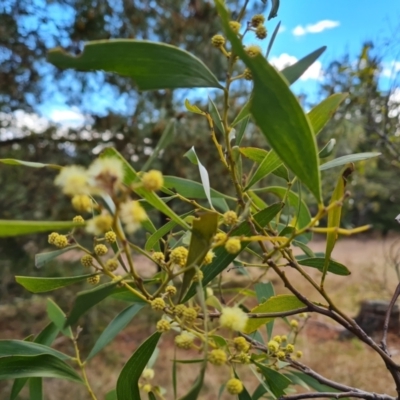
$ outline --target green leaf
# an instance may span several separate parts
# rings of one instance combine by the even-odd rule
[[[241,154],[247,158],[259,164],[262,163],[262,162],[269,153],[268,151],[263,149],[252,147],[241,147],[240,150]]]
[[[40,355],[28,356],[24,355],[24,356],[19,355],[0,357],[0,380],[21,378],[42,377],[64,379],[79,383],[83,383],[81,377],[68,365],[63,361],[51,354],[38,354]]]
[[[331,155],[336,143],[336,140],[334,139],[330,139],[327,144],[323,147],[319,153],[319,158],[322,159],[330,156]]]
[[[125,287],[115,287],[115,285],[112,291],[111,290],[109,296],[115,299],[129,302],[140,303],[144,303],[144,300],[140,297],[131,292],[130,290]],[[130,286],[134,287],[133,283]]]
[[[112,390],[106,394],[105,400],[118,400],[116,390],[114,389]]]
[[[290,84],[291,84],[298,80],[303,74],[320,56],[326,49],[328,47],[323,46],[298,61],[294,64],[285,68],[281,71],[280,71]]]
[[[336,393],[340,391],[328,386],[320,383],[314,378],[305,374],[305,373],[295,371],[291,371],[290,374],[293,375],[297,376],[299,378],[309,386],[318,392],[329,392]]]
[[[118,282],[114,281],[98,286],[92,289],[78,293],[75,299],[73,307],[65,323],[65,326],[70,326],[77,322],[80,317],[84,314],[91,308],[109,296],[114,293],[114,289]]]
[[[88,277],[93,276],[93,274],[89,274],[85,275],[72,277],[54,278],[43,278],[35,277],[17,276],[15,277],[16,281],[26,289],[33,293],[41,293],[55,290],[75,283],[87,280]]]
[[[242,121],[236,133],[236,143],[238,147],[241,143],[249,121],[250,119],[249,115],[242,120]]]
[[[281,199],[284,199],[286,195],[286,202],[298,212],[296,226],[301,229],[308,225],[311,221],[311,215],[307,206],[304,201],[299,198],[298,194],[291,191],[287,193],[287,188],[275,186],[259,189],[254,189],[255,193],[264,192],[273,193]],[[304,235],[309,240],[311,240],[312,234],[308,233]]]
[[[308,258],[299,260],[298,263],[301,265],[310,267],[315,268],[323,272],[325,262],[325,258],[316,257],[314,258]],[[327,271],[337,275],[346,276],[351,274],[347,267],[340,263],[332,260],[331,258],[328,265]]]
[[[212,263],[202,270],[204,274],[202,285],[204,287],[210,282],[232,263],[232,262],[240,253],[234,255],[230,254],[222,247],[218,247],[214,250],[215,256]],[[263,227],[269,223],[283,207],[283,203],[275,203],[254,215],[254,219],[256,223]],[[232,230],[231,235],[234,236],[251,236],[252,232],[251,228],[245,220],[236,228]],[[184,303],[196,294],[196,285],[192,285],[182,301]],[[242,242],[241,247],[241,252],[247,247],[248,243]]]
[[[40,253],[35,255],[35,266],[36,268],[40,268],[56,257],[69,251],[76,248],[78,246],[73,245],[65,248],[49,252]]]
[[[281,24],[281,21],[279,21],[274,30],[270,40],[268,44],[267,50],[266,52],[266,56],[265,56],[268,60],[269,55],[275,40]]]
[[[134,190],[138,195],[144,199],[155,208],[169,217],[173,220],[179,225],[186,229],[190,229],[187,223],[180,218],[172,209],[168,207],[156,193],[147,190],[143,188],[138,188]],[[137,172],[133,168],[116,149],[112,148],[106,148],[102,153],[102,157],[118,158],[123,164],[125,172],[124,178],[124,182],[127,186],[131,186],[133,182],[138,182],[139,178]]]
[[[199,374],[196,379],[193,385],[187,394],[181,397],[179,400],[197,400],[200,392],[204,385],[204,378],[207,365],[207,359],[203,360],[203,364]]]
[[[13,159],[0,159],[0,163],[11,165],[23,166],[35,168],[42,168],[46,167],[56,169],[61,171],[62,167],[58,165],[52,164],[47,164],[34,162],[30,162],[21,160]]]
[[[70,221],[31,221],[9,220],[0,220],[0,237],[10,237],[44,232],[66,230],[78,227],[82,227],[85,226],[85,223],[78,223]]]
[[[191,112],[196,114],[203,115],[203,116],[207,114],[198,107],[198,106],[191,104],[189,100],[187,99],[185,99],[184,104],[186,109]]]
[[[321,171],[327,170],[335,167],[344,165],[350,163],[364,160],[379,156],[381,155],[381,153],[371,152],[364,152],[366,153],[361,153],[348,155],[336,158],[336,159],[329,161],[326,163],[321,165],[320,168]]]
[[[108,72],[113,72],[123,76],[132,77],[140,90],[149,90],[204,87],[222,88],[217,79],[205,65],[204,63],[190,53],[177,47],[167,44],[142,40],[120,39],[113,40],[100,40],[87,43],[84,48],[82,54],[75,56],[68,54],[61,48],[52,49],[48,53],[48,61],[61,69],[72,68],[82,71],[102,70]]]
[[[204,212],[199,215],[199,217],[194,219],[192,227],[191,236],[186,265],[185,268],[194,267],[189,269],[184,273],[179,299],[181,299],[189,287],[196,272],[195,266],[200,267],[207,253],[210,249],[214,235],[217,231],[218,225],[218,214],[213,212]]]
[[[270,151],[265,157],[254,174],[251,178],[244,190],[246,191],[250,188],[256,183],[277,169],[282,163],[276,152]]]
[[[176,120],[172,118],[167,124],[161,136],[152,152],[150,156],[141,169],[142,173],[148,170],[152,164],[158,157],[161,151],[165,149],[171,142],[173,138],[175,132],[175,128]]]
[[[222,119],[216,106],[212,99],[209,96],[209,105],[208,103],[209,112],[215,125],[222,134],[225,134],[225,131],[223,126]]]
[[[210,185],[209,177],[207,169],[203,166],[198,158],[194,148],[194,146],[192,146],[192,148],[185,153],[184,156],[188,158],[193,164],[198,166],[201,179],[202,185],[204,189],[206,196],[211,207],[213,207],[211,198]]]
[[[157,332],[152,335],[143,343],[139,346],[124,366],[118,378],[116,390],[118,400],[141,400],[138,384],[142,373],[154,351],[161,336],[161,333]]]
[[[42,378],[31,378],[30,377],[29,382],[30,400],[43,400],[42,380]]]
[[[325,99],[313,108],[311,110],[308,114],[309,119],[314,131],[315,135],[318,135],[323,128],[327,123],[333,116],[340,104],[348,97],[348,93],[338,93],[332,95]]]
[[[61,360],[66,360],[71,358],[67,355],[51,348],[45,345],[40,344],[36,343],[19,340],[0,340],[0,357],[13,356],[33,356],[41,354],[46,354],[51,355],[60,359]]]
[[[145,249],[146,251],[150,251],[154,249],[154,248],[162,238],[172,230],[177,224],[173,221],[169,221],[149,237],[145,245]],[[190,215],[194,212],[191,211],[187,213],[186,213],[181,216],[181,218],[185,218],[185,217]]]
[[[231,125],[231,127],[233,127],[237,125],[238,123],[242,121],[250,115],[250,110],[251,102],[249,101],[247,101],[242,108],[238,114],[235,118]],[[239,143],[238,144],[239,146]]]
[[[314,253],[308,246],[301,242],[296,240],[292,241],[293,245],[299,247],[304,253],[304,254],[310,258],[315,258],[316,255]]]
[[[272,313],[290,311],[304,308],[305,304],[303,303],[296,297],[292,295],[279,295],[269,298],[268,300],[252,309],[251,312],[254,313]],[[247,323],[244,333],[251,333],[257,330],[261,326],[273,320],[275,318],[250,318]]]
[[[216,4],[222,21],[225,32],[232,45],[233,50],[244,62],[248,68],[252,71],[254,86],[251,104],[251,111],[255,121],[273,149],[284,163],[314,195],[318,203],[322,204],[320,173],[318,167],[317,147],[312,127],[297,98],[290,90],[284,77],[260,55],[253,58],[247,55],[238,37],[229,27],[229,17],[222,0],[217,0]]]
[[[40,344],[46,346],[50,346],[58,335],[59,331],[60,331],[52,321],[40,332],[34,340],[34,343]],[[28,378],[19,378],[14,381],[13,386],[11,391],[10,400],[15,400],[17,396],[24,386],[28,380]]]
[[[260,371],[263,375],[272,393],[278,398],[280,398],[285,395],[285,389],[291,384],[291,380],[286,376],[275,370],[255,361],[255,366],[259,367]]]
[[[73,338],[73,334],[70,326],[65,327],[66,321],[66,316],[64,312],[62,310],[52,299],[48,298],[47,301],[47,313],[49,318],[57,327],[63,334],[71,339]]]
[[[144,304],[135,304],[126,308],[113,319],[110,323],[105,329],[97,340],[94,346],[88,356],[86,362],[93,357],[115,338],[117,334],[125,328],[128,324],[144,306]]]
[[[149,392],[148,396],[149,398],[149,400],[157,400],[156,397],[153,392]]]
[[[275,293],[274,288],[271,282],[266,282],[268,283],[257,283],[254,288],[257,296],[258,303],[263,303],[273,296],[275,296]],[[272,336],[273,329],[274,323],[274,319],[266,324],[267,333],[269,338],[273,337]]]

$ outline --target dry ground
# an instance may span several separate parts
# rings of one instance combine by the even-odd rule
[[[394,386],[381,360],[369,349],[356,339],[341,341],[337,340],[338,327],[318,316],[312,316],[299,336],[296,346],[304,352],[303,362],[323,375],[331,379],[367,390],[394,395]],[[334,258],[343,263],[351,270],[352,274],[348,277],[329,276],[326,287],[337,305],[353,317],[357,314],[360,302],[364,299],[390,299],[398,280],[389,256],[390,247],[396,240],[400,250],[400,242],[398,238],[379,239],[367,238],[341,240],[334,251]],[[104,399],[104,394],[115,386],[116,378],[124,363],[143,339],[153,331],[156,316],[150,314],[142,313],[121,333],[117,336],[117,340],[110,345],[89,364],[88,371],[89,379],[93,384],[94,391],[99,393],[98,399]],[[45,312],[44,297],[34,297],[33,300],[16,302],[13,307],[4,305],[0,306],[0,338],[14,338],[22,339],[32,332],[36,333],[44,326]],[[155,367],[156,373],[155,382],[168,390],[166,399],[172,399],[171,382],[171,360],[174,356],[173,334],[165,334],[160,343],[160,354]],[[64,399],[85,400],[89,398],[80,386],[63,381],[46,380],[46,400],[57,400]],[[201,399],[217,399],[218,390],[222,382],[229,378],[229,368],[209,368]],[[196,368],[185,364],[178,368],[178,381],[183,393],[189,388],[196,376]],[[311,287],[292,271],[288,271],[297,285],[310,299],[318,300]],[[257,382],[246,368],[240,368],[239,373],[250,391],[257,386]],[[400,339],[391,335],[390,348],[394,358],[400,362]],[[0,400],[7,399],[10,385],[3,382],[0,386]],[[324,242],[314,241],[311,246],[315,252],[324,251]],[[56,347],[68,350],[70,345],[62,338],[57,340]],[[224,273],[224,279],[231,280],[238,279],[234,271]],[[198,358],[195,352],[178,354],[182,358]],[[282,324],[277,324],[276,333],[287,333],[287,328]],[[285,293],[286,289],[277,281],[275,288],[277,293]],[[273,273],[269,272],[265,279],[275,280]],[[25,391],[20,399],[27,399]],[[318,270],[313,274],[318,278]],[[99,313],[95,318],[102,318]]]

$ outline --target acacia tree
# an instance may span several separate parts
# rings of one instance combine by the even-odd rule
[[[270,65],[257,46],[243,46],[243,37],[254,34],[261,39],[266,37],[265,16],[257,14],[244,21],[246,2],[233,20],[222,0],[214,3],[222,21],[223,33],[212,36],[210,47],[226,56],[226,79],[222,84],[203,62],[185,50],[157,42],[137,40],[96,41],[87,44],[80,58],[57,49],[50,52],[49,59],[57,67],[84,70],[100,69],[132,77],[141,90],[180,88],[214,88],[221,91],[223,100],[218,106],[211,100],[207,111],[185,100],[187,110],[203,117],[209,128],[209,136],[222,165],[227,170],[234,192],[233,196],[211,188],[208,173],[194,147],[185,155],[199,168],[200,182],[164,175],[158,170],[149,170],[150,165],[137,170],[114,148],[107,148],[87,167],[72,165],[62,166],[3,159],[3,163],[32,168],[50,168],[59,170],[54,182],[66,196],[71,197],[72,205],[79,214],[70,221],[0,221],[0,236],[5,237],[49,231],[48,242],[59,250],[36,255],[37,266],[73,249],[82,251],[81,263],[89,274],[59,278],[16,276],[17,282],[34,293],[47,292],[87,280],[94,288],[77,294],[74,305],[67,315],[53,302],[48,302],[49,325],[31,341],[5,340],[0,344],[0,378],[15,379],[11,398],[15,397],[29,378],[32,397],[41,397],[43,377],[66,379],[84,384],[91,399],[97,399],[86,374],[87,362],[109,343],[141,309],[150,308],[160,315],[153,334],[136,349],[121,371],[115,389],[107,397],[113,399],[170,398],[195,399],[200,395],[208,363],[230,370],[231,378],[223,385],[228,393],[241,399],[341,397],[392,400],[396,397],[370,392],[327,379],[300,362],[302,352],[294,348],[300,322],[294,317],[287,336],[273,335],[273,321],[277,318],[315,313],[334,320],[375,351],[382,361],[382,369],[392,376],[394,389],[400,394],[400,366],[391,358],[386,344],[389,316],[400,291],[399,283],[387,313],[382,341],[376,344],[357,323],[336,306],[325,289],[325,282],[333,273],[345,277],[350,271],[331,257],[338,236],[355,234],[367,230],[369,225],[348,230],[341,227],[341,210],[347,198],[346,181],[354,170],[354,162],[376,157],[377,153],[358,153],[321,163],[315,138],[347,95],[340,93],[332,94],[306,114],[289,86],[314,62],[324,49],[319,49],[294,65],[279,72]],[[181,394],[172,366],[174,393],[166,393],[150,380],[154,372],[148,365],[161,335],[172,335],[179,351],[199,350],[201,370],[188,394]],[[81,357],[79,337],[81,330],[77,323],[88,310],[110,295],[133,303],[114,319],[101,335],[85,360]],[[219,283],[220,274],[233,262],[240,268],[260,267],[260,275],[254,278],[251,289],[259,303],[253,308],[241,290],[232,298],[225,297]],[[236,116],[230,117],[231,89],[241,79],[254,81],[249,100]],[[272,149],[268,152],[261,148],[243,146],[242,141],[250,117],[255,122]],[[324,201],[321,171],[341,167],[329,202]],[[158,265],[161,270],[150,279],[144,279],[135,265],[138,253]],[[240,377],[239,365],[250,368],[259,379],[260,385],[251,397]],[[290,289],[291,295],[274,295],[272,283],[262,283],[261,278],[270,270]],[[317,257],[307,245],[313,234],[327,235],[325,257]],[[55,350],[50,346],[60,332],[71,340],[75,351],[73,356]],[[314,292],[303,293],[298,290],[296,281],[288,278],[286,269],[294,270],[311,284]],[[152,208],[161,212],[170,220],[158,230],[149,215]],[[286,183],[282,186],[258,185],[262,178],[269,178],[273,171]],[[167,204],[170,198],[190,206],[190,211],[183,214],[175,211]],[[307,191],[313,197],[317,212],[312,216],[300,195]],[[150,233],[144,246],[139,246],[131,235],[140,228]],[[319,391],[299,394],[288,394],[299,381]],[[259,331],[268,322],[269,337],[265,340]],[[267,203],[264,193],[274,194],[279,201]],[[294,256],[293,245],[300,247],[305,256]],[[307,268],[319,269],[319,279],[312,277]],[[248,158],[255,164],[249,169],[241,162]],[[89,246],[83,245],[83,237],[90,237],[93,242]],[[328,222],[326,228],[317,225],[326,216]],[[251,253],[251,261],[244,261],[244,253]],[[79,375],[70,365],[74,364],[81,370]],[[271,14],[276,14],[277,0]],[[182,361],[177,357],[172,364]]]

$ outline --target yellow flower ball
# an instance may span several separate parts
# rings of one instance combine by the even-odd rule
[[[138,201],[129,201],[120,205],[120,218],[125,226],[125,231],[128,233],[133,233],[139,229],[141,225],[141,222],[145,221],[148,218],[145,210]]]
[[[242,352],[248,352],[250,348],[250,344],[247,342],[245,338],[241,337],[237,337],[233,340],[235,348],[235,349]]]
[[[193,345],[194,340],[194,336],[192,334],[185,332],[184,332],[175,337],[175,343],[178,348],[185,349],[190,349]]]
[[[235,225],[238,220],[238,217],[235,211],[231,211],[231,210],[224,213],[223,218],[224,223],[229,226]]]
[[[119,264],[117,260],[115,259],[109,259],[108,261],[107,259],[105,266],[108,271],[113,272],[118,268]]]
[[[81,260],[80,260],[82,265],[85,267],[91,267],[93,264],[93,258],[92,256],[87,254],[87,255],[82,256]]]
[[[59,234],[56,232],[52,232],[52,233],[48,235],[48,243],[53,245],[55,244],[55,240],[58,238]]]
[[[151,368],[145,368],[142,373],[142,378],[147,379],[145,380],[150,380],[154,378],[155,373],[153,369]]]
[[[276,341],[274,340],[270,340],[268,343],[267,348],[268,346],[269,351],[273,352],[271,353],[276,353],[279,349],[280,348],[280,344]]]
[[[164,254],[161,252],[154,252],[152,255],[153,260],[157,263],[160,264],[163,262],[164,262],[165,258]]]
[[[94,275],[92,276],[87,278],[87,282],[91,284],[91,285],[95,285],[99,283],[100,281],[100,275]]]
[[[161,297],[157,297],[159,298],[156,298],[150,302],[151,308],[154,310],[159,310],[159,311],[163,310],[166,306],[165,302]]]
[[[239,239],[235,238],[229,238],[225,244],[225,248],[227,252],[231,254],[235,254],[239,252],[241,249],[241,242]]]
[[[78,223],[84,223],[85,221],[83,217],[79,215],[78,215],[73,218],[73,222]]]
[[[84,212],[89,213],[87,212],[92,212],[93,208],[93,204],[92,200],[88,195],[80,194],[81,195],[76,195],[72,197],[71,202],[72,205],[75,210],[79,212]]]
[[[162,319],[157,322],[156,327],[157,331],[163,333],[169,331],[171,328],[170,322],[164,319]]]
[[[244,388],[242,383],[239,379],[233,378],[231,378],[226,384],[226,389],[230,394],[235,395],[240,394],[243,390]]]
[[[109,231],[105,233],[105,240],[109,243],[115,243],[117,239],[117,237],[115,233],[116,232],[110,231]]]
[[[94,247],[94,251],[97,255],[101,256],[106,254],[108,252],[108,248],[104,245],[103,244],[99,244]]]
[[[210,251],[208,251],[204,259],[203,263],[204,265],[208,265],[212,263],[213,259],[215,256],[214,252]]]
[[[223,307],[220,317],[220,323],[221,327],[228,328],[235,331],[243,331],[246,325],[248,318],[247,314],[243,310],[238,307]]]
[[[165,293],[169,294],[168,295],[172,297],[172,296],[176,295],[177,291],[176,287],[171,285],[168,285],[165,289]]]
[[[59,248],[63,248],[67,246],[68,246],[69,242],[67,236],[63,235],[58,235],[58,236],[54,238],[54,245]]]
[[[227,360],[227,355],[224,350],[218,349],[213,349],[208,356],[208,359],[210,363],[214,365],[219,366],[226,364]]]
[[[164,181],[163,176],[161,172],[157,170],[150,170],[150,171],[144,174],[142,178],[142,183],[145,189],[149,190],[150,191],[157,191],[161,189],[164,183]]]
[[[239,33],[241,26],[241,24],[239,22],[235,21],[229,21],[229,25],[230,27],[235,33]]]
[[[87,232],[96,236],[100,236],[107,232],[111,230],[112,225],[113,221],[113,217],[109,214],[108,213],[104,213],[99,215],[98,215],[91,219],[87,221],[86,228]]]
[[[173,265],[174,264],[181,266],[179,267],[184,267],[186,263],[187,259],[188,251],[185,247],[181,246],[175,248],[171,251],[170,258],[170,259]]]
[[[257,27],[265,22],[265,17],[261,14],[257,14],[252,17],[251,22],[252,27]]]
[[[221,35],[217,34],[219,35],[214,35],[211,40],[212,45],[217,48],[222,47],[225,43],[225,38]]]

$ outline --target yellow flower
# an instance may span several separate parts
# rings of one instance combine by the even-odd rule
[[[271,353],[276,353],[279,349],[280,348],[280,344],[276,341],[274,340],[270,340],[268,343],[267,348],[268,346],[269,351],[273,352]]]
[[[229,238],[225,244],[225,248],[227,252],[231,254],[235,254],[239,252],[241,249],[241,242],[239,239],[235,238]]]
[[[253,76],[251,70],[249,68],[245,68],[244,72],[243,73],[244,79],[247,80],[251,81],[253,78]]]
[[[256,29],[256,35],[258,39],[262,40],[266,38],[267,36],[267,30],[265,26],[263,25],[259,25]]]
[[[159,264],[163,262],[165,259],[165,257],[163,253],[161,252],[154,252],[152,255],[153,260],[157,263]]]
[[[247,342],[245,338],[241,337],[237,337],[233,340],[235,348],[235,349],[242,352],[248,352],[250,348],[250,344]]]
[[[100,281],[100,275],[94,275],[92,276],[87,278],[87,282],[93,285],[95,285],[99,283]]]
[[[171,251],[170,258],[172,264],[176,264],[182,267],[184,267],[186,263],[187,259],[188,251],[185,247],[181,246],[175,248]]]
[[[142,178],[142,181],[144,188],[150,191],[156,191],[161,189],[164,183],[164,181],[163,176],[161,172],[157,170],[150,170],[150,171],[144,174]]]
[[[149,368],[145,368],[142,373],[142,377],[145,379],[149,380],[153,379],[155,374],[153,369]]]
[[[303,352],[301,351],[297,351],[296,354],[296,358],[301,358],[303,356]]]
[[[105,238],[108,243],[115,243],[117,238],[117,237],[114,231],[109,231],[105,233]]]
[[[175,343],[178,348],[186,349],[190,349],[192,347],[194,340],[194,336],[191,334],[187,332],[184,332],[179,335],[175,337]]]
[[[89,182],[91,186],[97,188],[98,191],[105,191],[110,194],[114,192],[116,187],[121,184],[124,176],[124,168],[121,160],[114,158],[98,158],[92,162],[88,169],[87,173]]]
[[[226,225],[230,226],[234,225],[238,221],[238,217],[235,211],[230,211],[232,210],[225,212],[223,216],[223,220]]]
[[[219,246],[225,243],[225,242],[227,238],[227,234],[224,232],[219,232],[214,236],[213,241],[215,246]]]
[[[165,293],[166,293],[170,296],[172,297],[173,296],[177,293],[177,290],[175,286],[169,285],[165,288]]]
[[[87,232],[96,236],[100,236],[106,232],[110,231],[113,222],[113,218],[110,214],[106,213],[103,213],[87,221],[86,228]]]
[[[227,328],[231,329],[235,331],[243,331],[246,325],[248,318],[247,314],[243,310],[238,307],[226,307],[222,309],[220,320],[220,325]]]
[[[108,271],[113,272],[118,268],[119,264],[117,260],[113,259],[108,259],[105,265],[105,266]]]
[[[91,212],[93,208],[93,204],[92,199],[87,195],[83,194],[79,194],[72,197],[71,201],[73,208],[79,212]]]
[[[208,357],[209,362],[214,365],[219,366],[224,365],[227,361],[227,355],[224,350],[219,349],[215,349],[211,351]]]
[[[56,238],[60,235],[56,232],[52,232],[52,233],[48,235],[48,242],[49,244],[53,244],[54,246]]]
[[[159,297],[151,301],[150,304],[152,309],[161,311],[162,310],[166,307],[166,305],[163,299]]]
[[[249,45],[251,46],[247,46],[245,50],[246,50],[247,54],[251,57],[255,57],[257,55],[261,53],[261,48],[259,46],[255,45]]]
[[[89,194],[88,177],[86,171],[83,167],[74,165],[62,168],[62,169],[55,179],[55,185],[61,187],[64,194],[72,196],[84,194]]]
[[[83,217],[79,215],[78,215],[73,218],[73,222],[78,223],[84,223],[85,221]]]
[[[221,35],[217,34],[219,35],[214,35],[211,40],[212,45],[217,48],[222,47],[225,43],[225,38]]]
[[[169,331],[171,328],[170,322],[164,319],[162,319],[157,322],[156,327],[157,331],[163,333]]]
[[[240,394],[243,390],[244,388],[242,383],[239,379],[233,378],[231,378],[226,384],[226,388],[229,394],[235,395]]]
[[[298,321],[294,319],[293,318],[290,322],[290,326],[294,329],[296,330],[298,327]]]
[[[147,393],[151,392],[152,388],[150,384],[145,384],[142,388],[143,391]]]
[[[265,22],[265,17],[261,14],[256,14],[258,15],[254,15],[251,20],[251,24],[253,27],[257,27]]]
[[[281,360],[284,360],[286,356],[285,352],[283,351],[279,351],[276,353],[276,357]]]
[[[104,255],[108,252],[108,248],[104,245],[103,244],[99,244],[94,247],[94,249],[95,253],[100,256]]]
[[[282,340],[281,336],[277,335],[278,336],[274,336],[272,340],[273,340],[280,344],[282,341]]]
[[[286,352],[289,353],[293,353],[294,351],[294,345],[292,344],[287,344],[286,348]]]
[[[215,255],[212,251],[208,251],[204,259],[203,263],[204,265],[208,265],[212,263],[213,259],[215,256]]]
[[[53,244],[57,247],[62,248],[66,247],[69,243],[67,236],[63,235],[59,235],[54,239],[54,243]]]
[[[230,21],[229,24],[230,28],[236,33],[238,33],[240,31],[241,25],[239,22],[235,21]]]
[[[183,311],[182,315],[183,319],[184,319],[185,323],[190,324],[194,322],[197,317],[197,311],[193,308],[187,308]]]
[[[126,232],[129,233],[133,233],[139,229],[141,223],[147,219],[147,215],[145,211],[138,201],[129,201],[120,205],[120,220],[124,223]]]
[[[91,267],[93,264],[93,258],[92,256],[87,254],[82,257],[80,261],[81,261],[81,264],[85,267]]]

